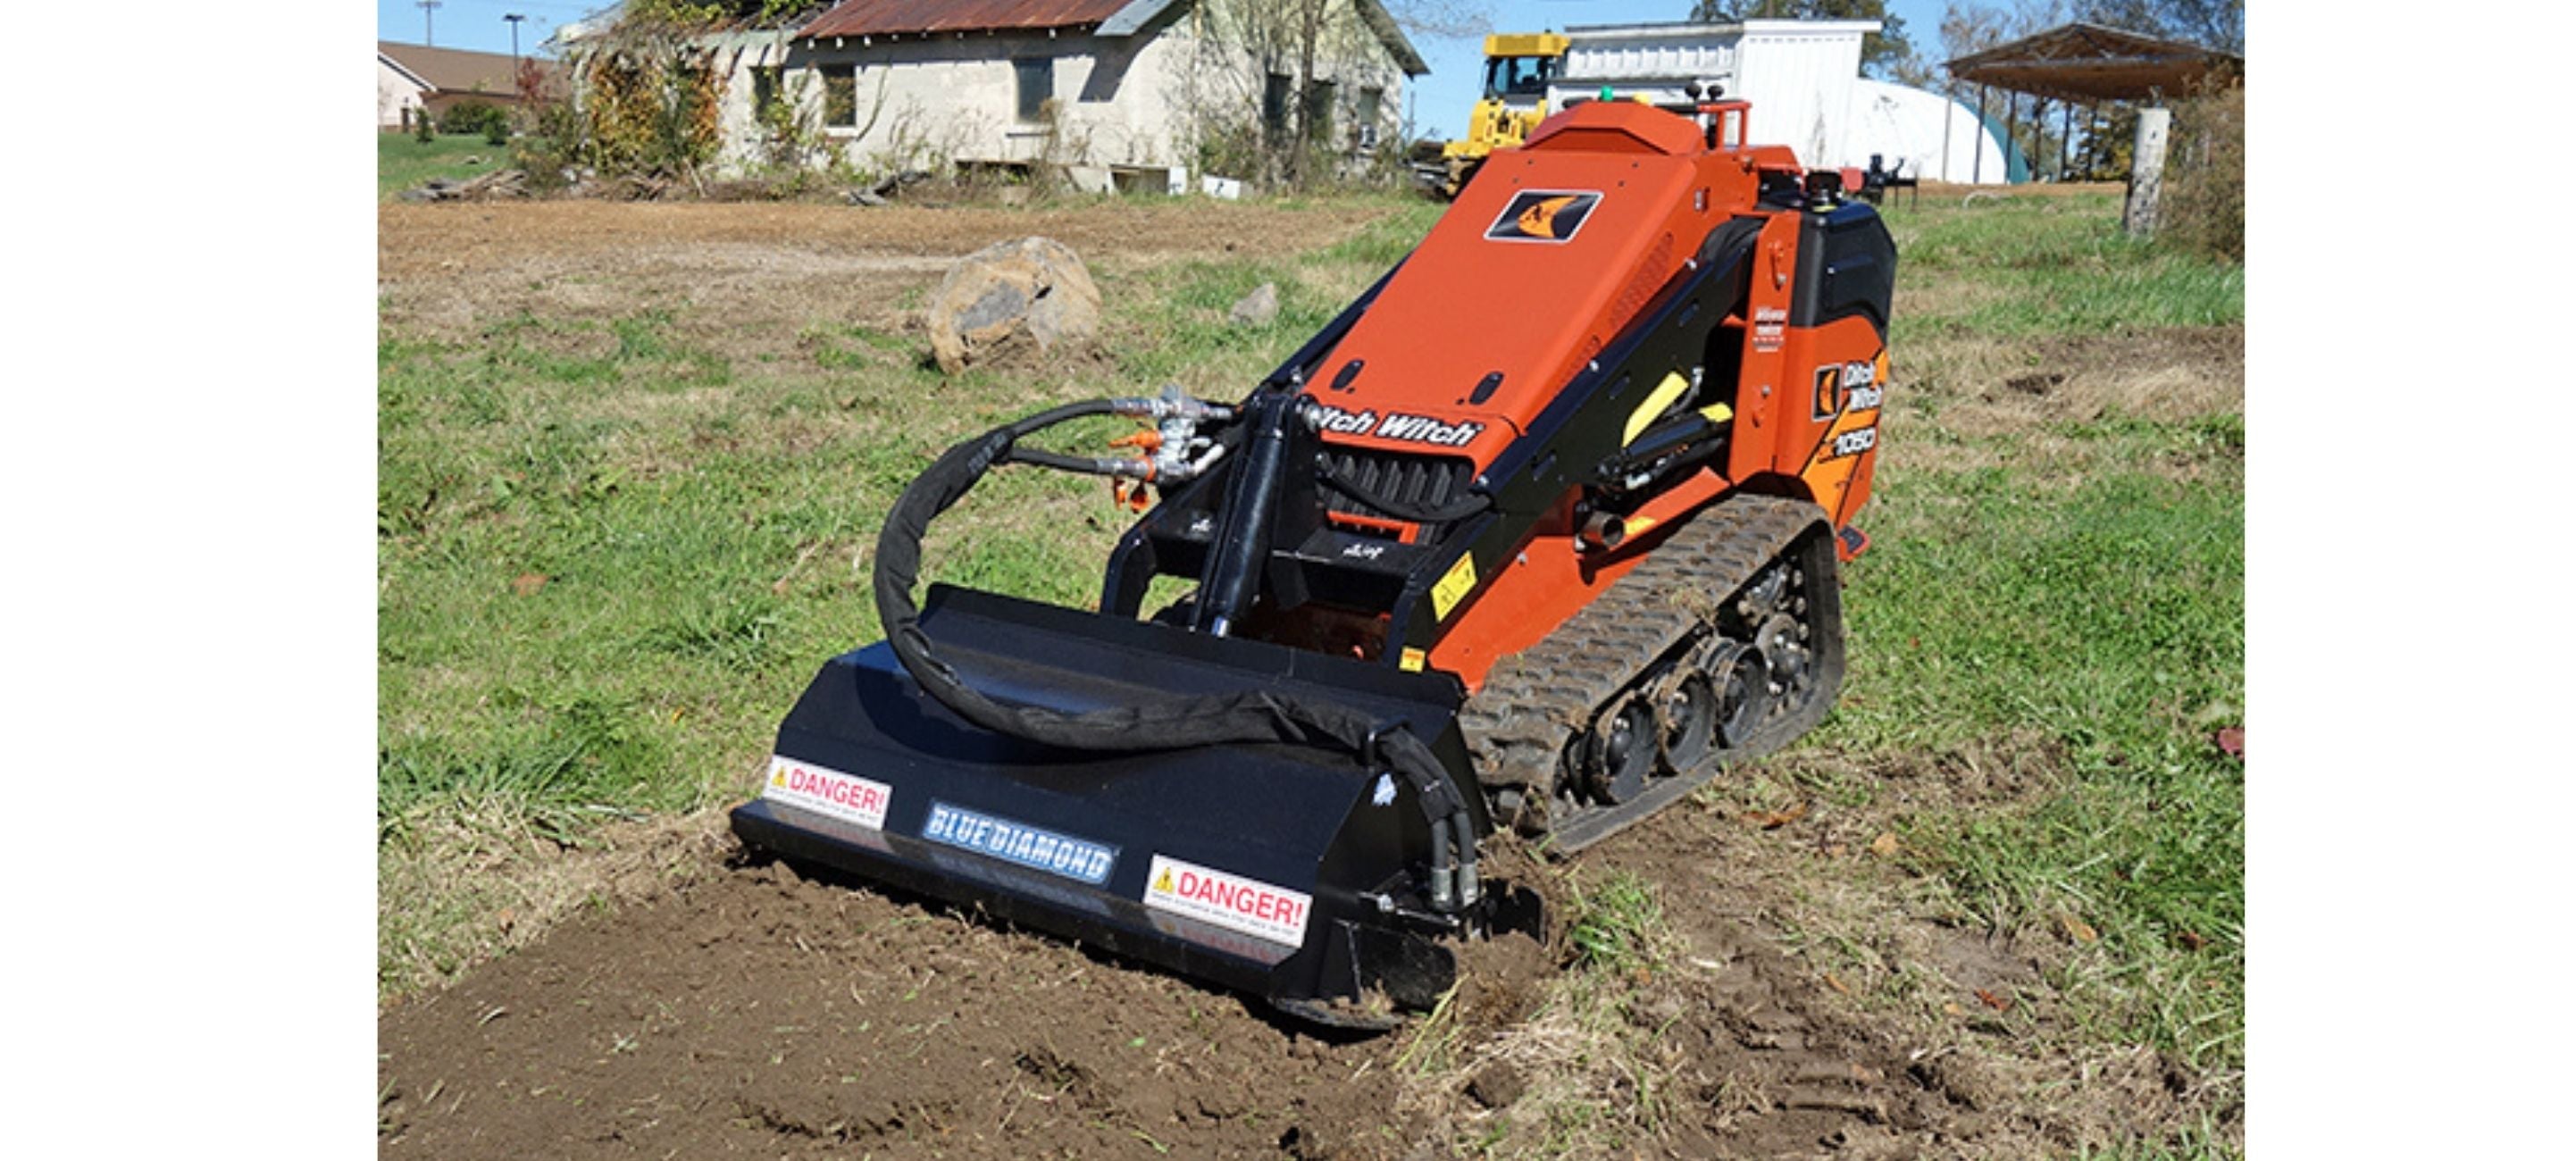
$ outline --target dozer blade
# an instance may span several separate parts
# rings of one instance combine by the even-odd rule
[[[733,831],[747,845],[909,889],[1305,1010],[1319,1003],[1419,1009],[1433,1003],[1454,979],[1454,959],[1435,939],[1455,927],[1425,912],[1417,885],[1432,851],[1413,785],[1337,751],[1284,743],[1107,753],[1055,749],[970,726],[924,694],[883,642],[828,661],[782,725],[763,796],[732,812]],[[1340,702],[1420,735],[1456,776],[1466,761],[1454,719],[1460,696],[1449,678],[934,585],[921,625],[968,684],[1009,701],[1076,712],[1176,696],[1260,690]]]

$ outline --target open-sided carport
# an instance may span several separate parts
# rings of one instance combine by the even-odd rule
[[[2005,90],[2007,134],[2017,134],[2023,95],[2031,96],[2033,116],[2044,120],[2049,100],[2057,102],[2063,119],[2059,146],[2059,172],[2066,172],[2076,106],[2086,106],[2089,124],[2096,123],[2102,102],[2141,104],[2126,220],[2133,232],[2150,232],[2170,116],[2164,101],[2241,79],[2244,62],[2240,55],[2086,22],[2074,22],[1945,62],[1954,79],[1978,86],[1977,111],[1983,121],[1989,87]]]

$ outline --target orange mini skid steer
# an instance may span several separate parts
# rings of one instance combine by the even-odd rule
[[[941,897],[1257,995],[1320,1022],[1378,1026],[1435,1000],[1455,978],[1449,940],[1531,920],[1528,892],[1494,890],[1479,872],[1479,846],[1507,827],[1557,850],[1578,849],[1682,796],[1726,764],[1776,749],[1822,719],[1844,672],[1837,566],[1867,544],[1850,522],[1871,489],[1896,254],[1874,210],[1842,199],[1838,174],[1805,172],[1786,148],[1743,145],[1747,106],[1713,99],[1676,109],[1607,101],[1574,105],[1489,162],[1414,251],[1243,399],[1223,403],[1165,394],[1065,405],[954,447],[903,494],[879,537],[874,593],[889,639],[827,662],[781,726],[764,794],[732,815],[747,845]],[[1159,493],[1108,560],[1098,614],[939,585],[914,603],[922,535],[983,473],[1014,462],[1148,483]],[[1133,415],[1154,428],[1135,456],[1091,458],[1041,450],[1028,437],[1072,418]],[[1146,609],[1149,582],[1166,575],[1196,582],[1175,605]]]

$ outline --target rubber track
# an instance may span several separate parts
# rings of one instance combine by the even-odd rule
[[[1648,558],[1542,642],[1494,666],[1481,690],[1469,699],[1459,718],[1481,783],[1491,792],[1515,787],[1540,795],[1555,782],[1558,759],[1568,740],[1655,663],[1715,629],[1721,606],[1806,531],[1825,522],[1824,510],[1806,501],[1738,493],[1702,510],[1649,551]],[[1646,791],[1622,805],[1591,803],[1567,811],[1563,800],[1552,800],[1548,850],[1570,853],[1641,819],[1712,777],[1721,764],[1767,754],[1804,731],[1829,705],[1841,677],[1838,671],[1819,678],[1829,685],[1806,711],[1766,725],[1746,747],[1717,754],[1682,776],[1655,778]],[[1828,576],[1810,578],[1811,585],[1838,583]],[[1839,624],[1818,629],[1838,634]]]

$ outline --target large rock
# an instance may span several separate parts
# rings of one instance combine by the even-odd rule
[[[1062,244],[1041,236],[989,246],[957,262],[934,294],[924,317],[936,359],[944,371],[953,375],[970,366],[1003,361],[1018,353],[1053,354],[1067,347],[1087,346],[1099,333],[1101,297],[1078,254]]]

